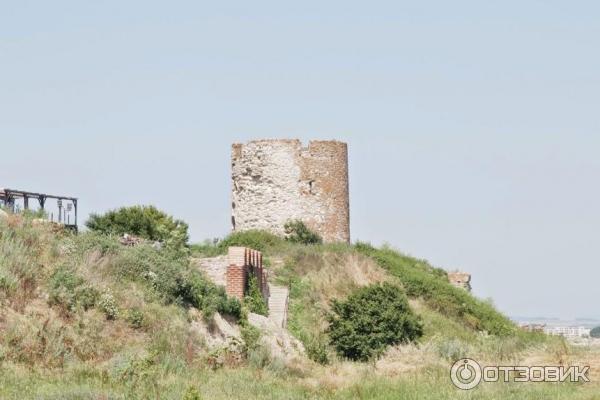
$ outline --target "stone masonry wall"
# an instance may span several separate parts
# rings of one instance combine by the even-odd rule
[[[448,279],[451,284],[457,287],[462,288],[468,291],[471,291],[471,286],[470,282],[471,280],[471,276],[469,273],[461,272],[448,272]]]
[[[350,242],[349,221],[349,193],[347,144],[337,141],[312,141],[304,148],[299,140],[257,140],[242,144],[233,144],[232,149],[232,221],[234,231],[253,229],[265,229],[283,236],[285,221],[297,219],[302,220],[308,227],[321,235],[326,242]]]

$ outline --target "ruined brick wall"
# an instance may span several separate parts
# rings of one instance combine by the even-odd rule
[[[242,300],[247,290],[249,276],[252,275],[256,278],[257,285],[266,301],[269,297],[268,276],[267,270],[263,266],[262,253],[252,249],[244,247],[229,247],[228,254],[228,265],[226,273],[226,291],[228,295]]]
[[[451,284],[457,287],[462,288],[470,292],[471,290],[471,276],[469,273],[461,272],[448,272],[448,279]]]
[[[299,140],[257,140],[242,144],[233,144],[232,150],[232,223],[234,231],[253,229],[265,229],[281,235],[285,232],[283,226],[288,220],[300,219],[309,227],[321,235],[326,242],[350,242],[349,221],[349,193],[347,144],[337,141],[312,141],[304,148]]]

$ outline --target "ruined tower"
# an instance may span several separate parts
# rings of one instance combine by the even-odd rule
[[[304,148],[299,140],[257,140],[242,144],[232,144],[232,223],[234,231],[253,229],[263,229],[283,235],[285,222],[296,219],[301,220],[312,230],[320,234],[325,242],[349,242],[349,196],[347,144],[339,141],[312,141]]]

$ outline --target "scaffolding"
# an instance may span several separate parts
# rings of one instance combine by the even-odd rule
[[[4,189],[0,188],[0,204],[12,212],[17,213],[22,211],[17,203],[22,201],[23,210],[30,210],[30,200],[37,200],[40,209],[44,211],[47,218],[52,221],[61,224],[70,229],[77,230],[78,202],[77,198],[66,196],[61,196],[11,189]],[[58,208],[57,221],[54,221],[54,213],[47,214],[46,209],[46,203],[48,199],[54,199]],[[71,222],[71,212],[74,211],[74,220]]]

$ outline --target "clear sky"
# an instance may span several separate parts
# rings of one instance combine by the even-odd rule
[[[600,317],[596,299],[600,277],[598,258],[600,239],[600,4],[593,1],[370,1],[232,2],[174,1],[0,1],[0,186],[80,196],[82,215],[130,204],[154,204],[189,222],[193,241],[227,234],[229,227],[230,143],[257,138],[339,139],[349,143],[352,237],[391,245],[440,266],[471,271],[475,295],[492,298],[499,309],[512,315],[562,317]]]

